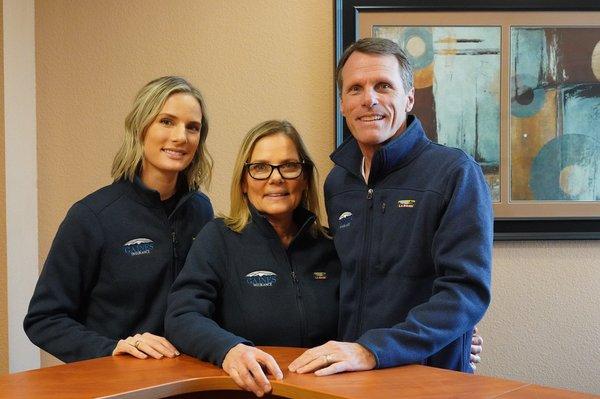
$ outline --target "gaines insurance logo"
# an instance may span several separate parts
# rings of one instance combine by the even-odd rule
[[[274,285],[277,281],[277,275],[270,271],[266,271],[263,270],[259,271],[255,271],[248,274],[244,277],[247,284],[254,287],[269,287]]]
[[[147,238],[137,238],[127,242],[123,246],[123,250],[127,255],[132,256],[136,256],[145,254],[149,254],[154,248],[154,242]]]
[[[349,227],[351,223],[353,216],[354,215],[350,212],[346,211],[341,214],[338,219],[339,221],[339,227],[340,229]]]

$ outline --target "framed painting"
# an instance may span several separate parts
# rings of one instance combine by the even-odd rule
[[[496,240],[565,239],[600,239],[600,4],[596,1],[516,1],[496,0],[474,5],[470,2],[391,0],[382,1],[336,0],[335,56],[337,61],[347,46],[362,37],[383,37],[395,41],[403,48],[414,69],[415,106],[412,112],[420,119],[429,138],[436,142],[464,150],[480,164],[490,189],[495,213],[494,230]],[[339,94],[336,87],[336,142],[337,146],[350,135],[339,109]]]

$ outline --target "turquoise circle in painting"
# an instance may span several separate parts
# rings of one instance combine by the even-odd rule
[[[409,27],[404,29],[400,38],[400,44],[406,53],[412,66],[416,70],[426,67],[433,61],[433,42],[431,30],[423,27]],[[425,47],[423,53],[416,57],[410,54],[406,49],[409,41],[416,37],[423,41]]]
[[[545,102],[546,97],[544,88],[539,86],[538,79],[531,75],[521,74],[511,78],[511,114],[516,117],[529,117],[535,115],[541,109]],[[515,86],[516,85],[522,94],[519,96],[514,95],[517,89]]]
[[[532,164],[529,184],[535,200],[570,200],[591,201],[600,200],[600,193],[598,189],[600,185],[600,142],[590,136],[578,134],[568,134],[554,138],[543,146],[534,159]],[[568,187],[573,188],[571,192],[567,189]]]

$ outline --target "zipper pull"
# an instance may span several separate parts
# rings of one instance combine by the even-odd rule
[[[177,241],[175,230],[171,230],[172,246],[172,263],[171,270],[173,282],[176,279],[177,275],[180,270],[179,265],[179,259],[177,249],[176,247]]]
[[[296,287],[297,296],[300,300],[302,297],[302,293],[301,293],[299,281],[295,272],[296,271],[292,271],[291,274],[293,282]]]
[[[178,260],[178,255],[176,247],[177,243],[177,240],[175,231],[174,230],[171,232],[172,244],[173,252],[173,256],[175,260]]]
[[[369,188],[367,193],[368,209],[372,209],[373,207],[373,200],[372,202],[373,194],[374,190],[371,188]]]
[[[384,202],[382,202],[381,207],[381,212],[384,213],[385,213],[386,205],[386,203]]]

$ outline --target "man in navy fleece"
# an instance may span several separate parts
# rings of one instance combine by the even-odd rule
[[[289,365],[291,371],[301,373],[316,371],[317,375],[388,367],[416,363],[472,373],[469,361],[472,327],[481,319],[490,302],[491,258],[493,231],[493,217],[489,191],[479,165],[463,151],[433,143],[426,136],[418,119],[409,114],[415,101],[411,66],[398,44],[386,39],[367,38],[356,42],[345,51],[336,70],[341,109],[353,137],[343,143],[330,157],[336,165],[330,173],[325,184],[325,197],[329,223],[342,264],[340,291],[340,342],[332,341],[307,351]]]

